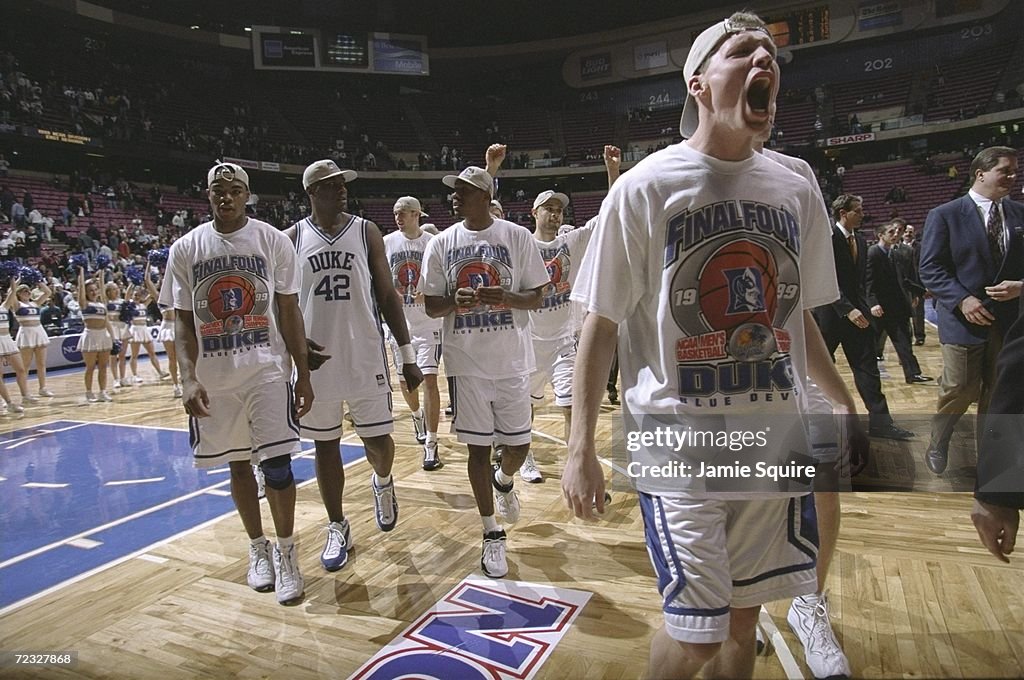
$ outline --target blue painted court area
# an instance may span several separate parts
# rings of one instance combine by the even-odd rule
[[[234,511],[229,492],[229,475],[226,467],[209,470],[194,469],[187,431],[147,427],[57,420],[39,427],[22,429],[0,435],[0,547],[0,612],[20,601],[125,558]],[[293,468],[297,484],[314,478],[313,454],[293,460]],[[342,446],[345,464],[365,457],[362,446]]]

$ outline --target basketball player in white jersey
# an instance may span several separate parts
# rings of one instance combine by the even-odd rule
[[[442,321],[426,316],[420,284],[423,254],[432,235],[420,227],[420,217],[427,216],[417,198],[407,196],[397,199],[393,209],[395,222],[399,230],[384,237],[386,255],[396,289],[403,300],[403,307],[417,364],[423,375],[423,403],[421,408],[418,391],[408,389],[403,376],[400,380],[402,393],[412,413],[417,442],[424,445],[422,468],[431,471],[441,468],[443,464],[438,455],[437,434],[440,411],[440,398],[437,379],[441,348]],[[397,351],[398,343],[392,339],[396,365],[400,370],[401,358]]]
[[[345,479],[340,447],[344,418],[343,402],[347,402],[353,425],[363,444],[374,473],[371,480],[377,524],[381,531],[392,531],[398,519],[398,506],[392,474],[394,452],[391,386],[378,307],[400,345],[405,383],[411,391],[423,381],[410,340],[401,300],[394,287],[382,237],[376,225],[347,212],[347,184],[357,178],[354,171],[340,169],[333,160],[319,160],[306,167],[302,184],[311,202],[311,215],[284,231],[296,248],[301,274],[300,304],[308,337],[323,346],[322,353],[331,360],[313,374],[312,383],[318,401],[301,422],[302,435],[315,440],[317,484],[328,515],[327,542],[321,554],[321,565],[330,572],[343,568],[353,544],[342,501]]]
[[[680,128],[686,141],[648,156],[617,182],[605,200],[572,298],[588,306],[578,353],[570,450],[562,485],[566,501],[579,518],[603,512],[604,476],[596,455],[594,435],[616,335],[620,344],[624,414],[631,418],[651,413],[678,427],[708,414],[728,429],[768,413],[788,438],[782,442],[774,432],[761,450],[743,449],[744,459],[808,447],[800,415],[800,386],[793,376],[807,375],[808,363],[821,363],[820,353],[809,350],[807,310],[839,297],[826,234],[813,228],[829,220],[806,180],[751,150],[769,124],[779,82],[775,45],[765,24],[755,15],[737,13],[702,32],[694,41],[684,67],[687,94]],[[753,674],[757,614],[764,602],[816,592],[816,537],[812,496],[799,492],[718,493],[705,479],[691,488],[684,474],[668,480],[638,475],[634,480],[639,491],[648,548],[664,602],[664,624],[651,641],[649,677],[693,677],[704,668],[706,676],[749,677]],[[675,461],[670,451],[641,445],[637,454],[658,464]]]
[[[190,434],[197,468],[230,465],[232,498],[250,540],[248,584],[257,591],[276,590],[277,601],[285,606],[301,601],[305,589],[293,536],[296,491],[290,456],[300,451],[298,419],[307,413],[313,401],[302,318],[297,301],[300,279],[294,248],[286,237],[272,225],[247,217],[245,207],[250,195],[247,172],[233,163],[219,163],[209,170],[207,178],[213,220],[200,225],[177,240],[171,248],[167,268],[171,285],[163,287],[162,303],[175,308],[177,353],[183,386],[183,404],[190,417]],[[264,535],[256,482],[250,465],[258,463],[266,476],[266,493],[277,533],[277,545],[272,547]]]
[[[444,348],[447,371],[454,377],[455,430],[459,441],[467,444],[469,452],[468,473],[484,528],[481,568],[488,577],[499,578],[507,574],[506,534],[495,518],[495,506],[509,524],[518,520],[520,509],[512,478],[528,455],[531,437],[528,379],[534,367],[528,310],[537,308],[548,279],[544,265],[528,231],[509,222],[491,217],[489,210],[493,192],[493,177],[482,168],[470,166],[457,175],[446,176],[443,183],[454,189],[453,207],[462,220],[429,241],[421,279],[427,314],[434,318],[444,318]],[[500,465],[492,469],[490,461],[491,442],[508,445]]]
[[[563,224],[564,209],[570,204],[568,195],[548,189],[535,197],[532,212],[535,222],[534,239],[548,270],[551,283],[545,288],[541,308],[531,311],[531,335],[537,367],[531,376],[530,393],[534,405],[543,400],[545,388],[550,383],[553,389],[555,405],[562,409],[565,423],[564,437],[568,439],[571,422],[573,377],[580,318],[576,304],[570,301],[570,294],[591,237],[596,220],[592,219],[585,226],[577,228]],[[543,478],[531,451],[520,469],[521,479],[531,483],[543,482]],[[616,159],[621,158],[621,151],[616,147],[606,144],[603,155],[609,175],[609,188],[617,176],[618,166]]]
[[[789,624],[804,646],[806,662],[815,678],[850,677],[850,665],[831,627],[829,603],[825,586],[839,531],[840,517],[839,474],[853,476],[866,466],[869,441],[856,416],[856,402],[832,362],[819,361],[809,361],[809,369],[817,366],[820,370],[816,380],[809,378],[805,384],[806,409],[809,414],[810,440],[818,465],[815,483],[821,485],[814,495],[819,537],[819,548],[817,558],[817,592],[793,599],[787,618]],[[772,131],[769,125],[755,141],[754,150],[805,178],[812,187],[815,200],[825,205],[817,179],[807,161],[763,148]],[[808,318],[805,323],[809,354],[827,350],[817,325]],[[840,448],[844,443],[854,466],[853,470],[836,470],[840,463]],[[843,416],[844,427],[837,431],[833,419],[822,416],[833,413]],[[830,234],[831,222],[812,227]],[[840,431],[848,436],[847,442],[839,442]]]

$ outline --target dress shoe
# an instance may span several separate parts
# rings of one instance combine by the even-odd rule
[[[914,384],[930,382],[934,380],[934,378],[918,374],[906,379],[906,384]]]
[[[892,439],[897,440],[907,440],[913,438],[916,434],[893,423],[883,426],[870,428],[869,433],[871,437]]]
[[[608,399],[610,404],[615,405],[619,405],[619,399],[617,390],[614,388],[610,388],[608,391]]]
[[[913,346],[922,346],[926,343],[925,342],[922,338],[921,340],[915,340],[913,344],[915,345]]]
[[[938,447],[933,447],[928,449],[925,460],[927,466],[930,471],[937,475],[942,474],[947,467],[948,459],[948,452]]]

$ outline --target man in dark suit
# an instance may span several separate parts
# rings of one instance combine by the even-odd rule
[[[1024,365],[1024,296],[1022,296],[1018,318],[1006,333],[1002,350],[998,357],[995,383],[978,453],[978,475],[972,519],[984,546],[1002,561],[1009,562],[1006,556],[1013,552],[1020,519],[1020,510],[1024,508],[1024,448],[1021,444],[1024,439],[1024,383],[1019,376],[1020,367]]]
[[[853,372],[856,387],[870,414],[870,434],[874,436],[908,440],[914,434],[893,423],[885,396],[882,392],[874,345],[874,335],[868,320],[869,309],[865,289],[867,253],[867,244],[857,232],[864,215],[861,197],[844,194],[836,198],[831,207],[835,223],[832,236],[835,265],[840,295],[836,302],[815,309],[814,313],[831,356],[840,344]]]
[[[910,323],[914,293],[911,289],[914,284],[906,279],[905,265],[899,261],[895,247],[898,243],[900,225],[892,221],[876,228],[878,242],[867,250],[866,295],[872,317],[881,337],[888,336],[896,350],[903,370],[906,384],[929,382],[933,379],[922,375],[920,366],[911,346]]]
[[[995,373],[996,358],[1003,344],[1003,336],[1018,315],[1017,299],[1021,293],[1024,270],[1024,206],[1007,199],[1016,182],[1017,151],[1008,147],[990,147],[977,154],[970,167],[972,186],[967,195],[933,209],[926,219],[921,252],[921,279],[937,301],[938,325],[944,366],[926,461],[931,472],[941,474],[947,466],[949,440],[957,421],[974,400],[978,402],[979,421],[988,410]],[[980,438],[983,426],[980,422],[976,431]]]
[[[902,242],[896,249],[899,260],[905,267],[907,281],[913,282],[911,289],[917,296],[916,301],[912,306],[912,323],[915,346],[922,346],[925,342],[925,300],[927,292],[920,280],[920,233],[916,231],[913,225],[905,224],[901,238]],[[895,218],[893,222],[903,222],[899,218]]]

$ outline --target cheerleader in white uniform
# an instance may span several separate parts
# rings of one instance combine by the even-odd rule
[[[25,368],[29,369],[33,360],[35,361],[39,390],[38,394],[42,397],[51,397],[55,394],[46,387],[46,349],[50,342],[49,338],[41,324],[40,315],[40,306],[46,303],[52,295],[52,290],[41,281],[34,290],[25,284],[17,283],[16,290],[17,307],[11,309],[17,318],[20,327],[15,341],[20,351]]]
[[[18,348],[10,333],[10,307],[17,305],[14,286],[12,286],[6,302],[0,306],[0,359],[14,370],[18,386],[24,401],[31,402],[37,401],[37,397],[29,396],[27,382],[27,373]],[[0,378],[0,395],[4,402],[0,414],[9,410],[17,413],[24,412],[23,406],[12,402],[4,381]]]
[[[126,377],[126,362],[129,333],[128,325],[121,320],[121,309],[124,301],[121,297],[121,289],[116,282],[111,281],[104,286],[108,321],[111,327],[114,340],[121,343],[120,350],[113,360],[109,362],[111,370],[111,374],[114,378],[113,387],[118,388],[130,385]]]
[[[175,342],[175,308],[160,305],[162,318],[162,322],[158,334],[157,341],[163,343],[168,361],[168,367],[173,385],[173,395],[179,399],[182,395],[182,387],[179,381]],[[147,276],[145,280],[146,286],[152,299],[159,299],[158,286]],[[162,277],[159,283],[163,284],[164,278]]]
[[[86,281],[84,269],[80,269],[78,281],[78,299],[84,324],[78,347],[84,357],[85,371],[84,377],[87,401],[92,403],[100,401],[111,402],[112,398],[107,390],[107,367],[113,345],[114,331],[109,323],[104,290],[103,271],[98,272],[98,279]],[[100,391],[98,397],[93,390],[93,377],[97,368],[99,372],[98,380]]]
[[[131,366],[134,384],[142,384],[143,380],[137,375],[138,358],[142,347],[146,348],[151,364],[155,368],[160,380],[164,380],[170,377],[168,373],[164,372],[149,332],[147,306],[150,300],[149,293],[139,286],[130,286],[128,292],[132,317],[130,325],[130,341],[132,349]]]

